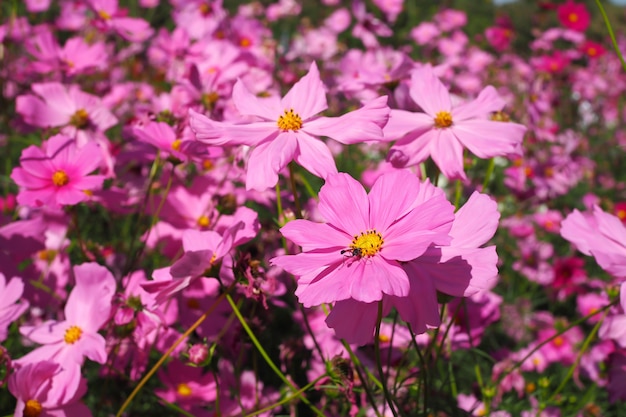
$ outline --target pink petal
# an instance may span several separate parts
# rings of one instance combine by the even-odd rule
[[[233,103],[241,115],[257,116],[268,121],[273,122],[275,126],[283,110],[279,101],[273,98],[265,99],[261,99],[254,94],[250,93],[242,81],[238,79],[233,88],[232,97]]]
[[[295,134],[297,138],[298,148],[295,158],[296,162],[313,174],[322,178],[326,178],[330,175],[338,173],[333,156],[326,144],[320,140],[310,136],[301,131]]]
[[[330,265],[334,267],[350,262],[337,250],[331,249],[326,251],[301,253],[296,255],[284,255],[272,258],[269,264],[277,266],[294,275],[301,277],[299,281],[306,283],[302,276],[317,272],[321,272]]]
[[[430,143],[430,148],[432,159],[444,175],[449,179],[458,179],[467,180],[464,171],[463,148],[450,129],[441,129],[439,137],[437,140]]]
[[[337,338],[344,339],[348,344],[364,345],[372,342],[378,314],[378,303],[365,303],[350,299],[346,299],[336,303],[326,319],[327,325],[335,330],[335,334]]]
[[[276,122],[258,122],[247,124],[233,124],[214,121],[190,108],[189,111],[189,123],[191,128],[195,134],[197,140],[210,145],[231,145],[229,146],[244,145],[253,146],[265,141],[271,140],[273,136],[278,134],[279,130]]]
[[[111,302],[116,290],[116,280],[108,269],[95,263],[85,263],[74,267],[74,272],[76,284],[69,296],[65,308],[65,315],[67,321],[80,327],[85,331],[97,332],[102,325],[108,321],[111,308]]]
[[[522,142],[526,127],[515,123],[473,119],[475,120],[466,120],[452,125],[450,129],[462,144],[474,154],[480,158],[487,158],[512,154],[517,154],[519,146]]]
[[[411,112],[403,110],[391,109],[388,123],[384,126],[383,131],[386,140],[395,140],[400,139],[406,134],[410,132],[415,132],[417,137],[422,133],[433,128],[434,124],[433,117],[421,112]]]
[[[336,118],[321,117],[304,123],[303,130],[313,136],[326,136],[345,144],[361,143],[367,141],[373,141],[392,140],[392,138],[384,138],[382,127],[387,123],[389,116],[389,109],[386,96],[382,96],[370,101],[361,108]]]
[[[407,297],[402,298],[398,297],[391,298],[390,302],[394,305],[402,319],[411,325],[412,330],[417,334],[423,333],[429,328],[437,327],[440,325],[439,310],[437,299],[436,291],[431,280],[422,276],[419,268],[416,268],[413,263],[409,263],[404,266],[409,276],[410,286],[410,291]]]
[[[59,342],[64,339],[65,332],[70,325],[65,321],[63,322],[59,322],[52,320],[48,320],[36,326],[21,326],[19,330],[22,335],[37,343],[44,344],[50,344]]]
[[[295,134],[292,131],[281,133],[272,141],[264,143],[258,146],[252,150],[248,163],[246,174],[246,190],[254,189],[260,191],[264,191],[268,188],[275,186],[278,180],[278,172],[287,166],[288,163],[293,160],[296,153],[298,143]]]
[[[183,256],[172,265],[170,272],[173,278],[197,277],[203,275],[206,270],[211,267],[211,258],[214,253],[210,250],[205,250],[201,251],[197,251],[185,252]]]
[[[321,215],[327,223],[341,230],[354,236],[360,233],[368,230],[369,226],[367,222],[369,218],[369,203],[367,195],[362,185],[347,174],[341,173],[328,177],[325,185],[320,189],[318,209]]]
[[[23,169],[19,167],[15,167],[11,173],[10,178],[19,186],[28,188],[33,189],[38,189],[47,187],[52,186],[52,175],[48,178],[43,178],[36,176],[31,175],[30,173]]]
[[[412,72],[411,80],[410,95],[413,100],[417,104],[429,115],[433,118],[439,111],[451,111],[451,103],[448,90],[434,73],[430,66],[425,66]]]
[[[372,187],[368,196],[370,210],[369,221],[371,225],[376,227],[378,231],[386,230],[391,224],[406,214],[411,210],[421,185],[419,180],[414,174],[407,170],[397,170],[381,175],[376,181]]]
[[[288,239],[302,247],[304,252],[316,249],[334,249],[341,250],[349,246],[354,237],[327,224],[320,223],[316,223],[306,220],[292,220],[280,229],[280,232]]]
[[[325,92],[325,87],[320,78],[320,75],[315,62],[312,62],[308,73],[297,82],[283,98],[281,104],[285,110],[293,109],[304,121],[327,109],[327,104]]]
[[[450,234],[453,238],[453,245],[457,247],[478,247],[484,244],[493,237],[497,229],[500,216],[496,202],[487,195],[479,193],[475,191],[464,205],[456,212],[454,221]]]
[[[502,110],[506,104],[493,86],[486,86],[479,94],[477,98],[469,102],[456,106],[452,113],[454,122],[470,119],[486,119],[489,117],[490,113]]]
[[[72,162],[83,176],[91,173],[98,168],[102,161],[102,152],[99,146],[93,142],[89,142],[78,150]]]
[[[421,134],[418,132],[411,132],[400,140],[390,149],[387,160],[397,167],[406,167],[416,165],[428,159],[431,153],[431,142],[439,140],[441,129],[431,129]]]

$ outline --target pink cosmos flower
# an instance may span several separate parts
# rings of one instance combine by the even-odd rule
[[[606,271],[618,278],[626,278],[626,228],[619,218],[603,211],[598,206],[594,206],[591,213],[582,213],[577,210],[568,215],[561,225],[561,235],[576,246],[578,250],[589,256],[593,256],[598,264]]]
[[[19,317],[28,308],[29,303],[25,301],[18,303],[16,303],[22,295],[24,288],[24,283],[20,278],[14,277],[7,284],[5,276],[0,271],[0,293],[2,296],[0,299],[0,343],[7,339],[9,325]]]
[[[233,102],[242,115],[255,117],[259,121],[239,124],[214,121],[190,109],[190,124],[196,135],[197,139],[210,145],[243,145],[254,146],[248,161],[246,181],[246,189],[263,191],[277,183],[278,173],[293,159],[316,176],[324,178],[337,172],[334,160],[329,149],[318,137],[326,136],[345,144],[382,140],[382,129],[388,118],[387,96],[383,96],[368,103],[362,108],[337,118],[320,117],[316,115],[328,108],[323,85],[316,65],[313,63],[308,74],[295,84],[282,100],[274,98],[261,99],[249,92],[240,80],[233,87]]]
[[[141,42],[146,40],[152,35],[153,31],[148,22],[140,18],[126,17],[127,11],[123,9],[118,9],[118,0],[88,0],[87,3],[92,8],[96,15],[96,24],[104,29],[114,31],[128,41],[135,42]]]
[[[306,220],[293,220],[280,229],[284,236],[302,247],[303,252],[296,255],[286,255],[273,258],[270,262],[299,277],[296,294],[305,307],[349,299],[370,303],[381,300],[384,294],[402,297],[409,295],[410,285],[409,278],[400,263],[412,260],[423,254],[431,244],[448,245],[451,239],[448,235],[454,217],[452,206],[442,193],[434,194],[412,174],[407,171],[401,170],[380,176],[368,195],[361,184],[348,175],[341,173],[328,178],[319,195],[319,212],[327,223],[317,223]],[[426,192],[427,198],[421,197]]]
[[[20,326],[20,334],[42,345],[17,361],[22,364],[34,363],[43,360],[53,360],[61,364],[65,367],[74,364],[81,365],[85,356],[94,361],[103,364],[107,358],[105,346],[105,340],[97,331],[108,321],[111,310],[111,303],[116,287],[115,279],[109,271],[104,267],[94,263],[86,263],[74,267],[76,284],[69,296],[64,310],[65,319],[61,321],[48,320],[37,326]]]
[[[43,360],[39,362],[30,363],[23,366],[10,376],[8,385],[10,393],[17,398],[17,404],[13,417],[91,417],[91,411],[78,400],[86,393],[87,388],[85,379],[81,377],[79,365],[74,365],[62,368],[60,364],[47,360]]]
[[[384,130],[386,138],[399,140],[391,149],[387,159],[397,166],[409,166],[418,164],[431,156],[438,167],[446,177],[466,179],[463,164],[463,151],[464,147],[480,158],[488,158],[519,153],[523,136],[526,130],[524,126],[514,123],[494,121],[489,119],[490,112],[501,111],[505,104],[492,86],[484,88],[475,100],[453,107],[449,92],[434,73],[431,67],[427,66],[413,72],[411,79],[410,96],[426,113],[416,113],[404,110],[391,110],[389,121]]]
[[[42,149],[32,145],[24,150],[20,158],[20,166],[13,169],[11,177],[21,188],[17,198],[19,204],[39,207],[45,205],[55,207],[76,204],[89,199],[91,191],[100,188],[104,179],[103,175],[88,175],[97,168],[101,160],[101,153],[97,144],[90,142],[86,143],[82,148],[78,148],[74,140],[60,134],[52,137],[42,144]]]
[[[217,385],[213,374],[210,372],[203,373],[203,368],[197,367],[187,366],[178,360],[173,360],[164,371],[162,368],[159,373],[160,379],[164,384],[166,388],[154,390],[156,395],[171,403],[175,403],[185,410],[193,412],[194,415],[203,416],[210,415],[198,406],[217,400]]]
[[[480,247],[493,237],[498,225],[499,214],[496,203],[488,196],[475,192],[470,198],[455,214],[455,218],[449,233],[452,239],[449,245],[432,245],[419,257],[402,265],[409,279],[410,289],[407,297],[383,296],[383,313],[387,314],[394,306],[404,322],[409,323],[416,334],[424,333],[427,329],[440,326],[440,318],[437,292],[459,297],[470,296],[493,287],[497,277],[497,255],[494,246],[484,248]],[[377,316],[377,303],[364,303],[350,299],[337,302],[328,317],[327,324],[335,330],[337,337],[344,339],[348,342],[361,345],[370,342],[374,333]],[[443,195],[442,191],[425,182],[421,187],[429,191],[419,196],[423,202],[431,195]],[[351,320],[345,320],[346,315],[353,316]]]
[[[578,3],[571,0],[567,0],[566,2],[558,6],[557,11],[557,15],[561,24],[569,29],[584,32],[590,24],[591,16],[584,3]]]

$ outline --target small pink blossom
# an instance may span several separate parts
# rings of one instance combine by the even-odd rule
[[[296,83],[283,99],[271,98],[261,99],[249,92],[240,80],[235,85],[233,91],[233,102],[242,115],[256,117],[257,122],[236,124],[214,121],[191,109],[189,113],[191,126],[199,140],[210,145],[243,145],[254,146],[248,161],[246,180],[246,189],[263,191],[277,183],[279,173],[290,161],[294,160],[315,175],[324,178],[337,172],[333,157],[328,147],[318,137],[326,136],[345,144],[382,140],[382,127],[387,121],[388,114],[387,97],[383,96],[368,103],[360,109],[336,118],[316,116],[327,108],[324,86],[320,78],[317,67],[314,62],[310,68],[309,73]]]
[[[15,302],[19,301],[24,289],[24,283],[20,278],[14,277],[7,283],[4,274],[0,273],[0,343],[7,339],[9,325],[22,315],[29,305],[27,301]]]
[[[101,159],[101,152],[96,144],[92,142],[86,143],[82,148],[78,148],[74,140],[60,134],[52,137],[42,144],[42,148],[31,146],[24,150],[20,158],[20,166],[13,169],[11,177],[21,188],[17,198],[19,204],[37,207],[44,206],[56,207],[66,205],[71,205],[89,200],[92,191],[101,188],[105,176],[99,175],[88,175],[99,166]]]

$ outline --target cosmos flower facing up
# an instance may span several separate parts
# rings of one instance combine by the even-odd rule
[[[381,175],[368,195],[361,184],[345,173],[329,176],[319,195],[319,212],[327,223],[317,223],[306,220],[293,220],[281,229],[281,233],[287,238],[302,247],[303,253],[275,257],[270,262],[299,277],[296,294],[306,307],[348,299],[369,303],[381,300],[384,294],[402,297],[409,295],[409,278],[400,263],[410,261],[422,255],[431,244],[446,245],[451,241],[449,234],[454,218],[454,209],[442,193],[434,193],[408,171],[400,170]]]
[[[566,2],[558,6],[557,11],[557,15],[561,24],[566,28],[582,32],[586,30],[590,24],[591,16],[584,3],[578,3],[571,0],[567,0]]]
[[[338,173],[330,149],[318,137],[326,136],[344,144],[383,140],[382,127],[386,124],[389,113],[386,95],[369,102],[361,108],[337,118],[321,117],[316,115],[327,109],[327,104],[324,85],[321,80],[317,67],[314,62],[310,68],[309,73],[296,83],[288,93],[280,100],[275,97],[262,99],[248,91],[240,79],[233,88],[233,103],[242,116],[250,116],[258,121],[239,124],[215,121],[190,109],[190,125],[198,140],[209,145],[246,145],[254,147],[248,161],[245,189],[263,191],[275,185],[278,179],[278,173],[293,159],[313,174],[322,178]]]
[[[21,188],[17,198],[19,204],[37,207],[46,206],[56,207],[76,204],[89,199],[92,190],[99,189],[104,181],[104,175],[88,175],[98,167],[102,158],[99,146],[92,142],[86,143],[82,148],[78,148],[74,140],[60,134],[52,137],[41,148],[34,146],[30,146],[23,151],[20,160],[20,166],[13,169],[11,177]]]
[[[520,124],[490,120],[491,112],[501,111],[505,104],[493,87],[489,86],[482,90],[475,100],[454,106],[448,91],[429,66],[414,71],[411,78],[410,97],[423,109],[424,113],[416,113],[404,110],[392,110],[388,124],[384,128],[385,136],[392,140],[400,139],[391,149],[387,159],[398,167],[412,166],[424,161],[430,156],[445,176],[451,179],[455,178],[466,179],[463,163],[463,148],[466,148],[479,158],[519,154],[522,141],[526,128]]]

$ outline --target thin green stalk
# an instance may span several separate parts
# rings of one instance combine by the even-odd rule
[[[342,343],[344,347],[347,351],[354,365],[354,368],[361,382],[366,395],[377,417],[383,417],[381,413],[377,409],[375,400],[372,393],[369,388],[369,386],[366,382],[367,380],[361,371],[362,366],[359,359],[356,356],[348,344],[342,338]],[[380,383],[374,376],[373,380],[381,387]],[[370,376],[373,377],[367,369],[368,368],[364,368],[369,377]]]
[[[281,195],[280,185],[277,183],[275,187],[276,191],[277,213],[279,221],[281,219],[283,215],[283,211]]]
[[[295,211],[295,215],[297,219],[302,219],[302,211],[297,190],[295,175],[295,169],[293,163],[289,163],[289,175],[291,190],[293,195],[294,201]]]
[[[181,343],[214,311],[225,296],[228,296],[228,291],[230,288],[218,297],[215,301],[196,322],[183,333],[167,350],[150,370],[141,380],[133,390],[129,396],[117,412],[116,417],[121,417],[126,408],[127,408],[138,393],[148,381],[163,364],[180,343]]]
[[[275,408],[288,403],[292,401],[297,397],[301,396],[305,392],[315,386],[315,384],[323,378],[327,376],[325,373],[299,390],[295,392],[291,395],[284,398],[277,402],[258,410],[252,412],[246,415],[247,417],[251,417],[268,412]]]
[[[378,313],[375,334],[374,347],[375,351],[376,363],[381,381],[383,385],[383,391],[385,399],[394,417],[398,417],[393,400],[388,390],[384,372],[382,366],[380,351],[380,327],[382,322],[383,310],[383,304],[382,300],[378,302]]]
[[[495,159],[491,158],[488,165],[484,180],[483,185],[482,191],[485,192],[490,182],[492,174],[493,174],[495,167]]]
[[[555,390],[550,396],[546,402],[546,404],[550,403],[556,396],[562,390],[573,375],[581,359],[583,354],[586,352],[604,320],[608,314],[608,310],[606,310],[603,316],[593,328],[589,335],[588,335],[578,353],[576,359],[569,369],[566,376]]]
[[[273,362],[256,337],[241,314],[230,294],[226,293],[226,298],[242,326],[256,348],[268,365],[276,374],[294,393],[299,391],[298,390],[291,381],[289,381]],[[315,414],[321,417],[324,417],[324,414],[308,400],[301,392],[298,396]]]
[[[596,3],[603,17],[606,26],[613,44],[613,46],[619,58],[623,68],[626,72],[626,61],[625,61],[618,44],[610,22],[606,13],[600,1],[601,0],[596,0]]]

